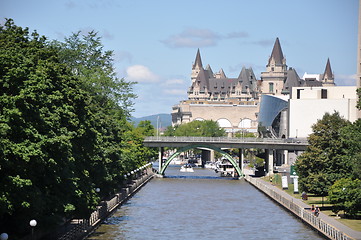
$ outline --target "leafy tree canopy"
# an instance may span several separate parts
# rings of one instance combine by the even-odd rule
[[[347,214],[354,215],[360,211],[361,207],[361,180],[359,179],[352,180],[351,178],[341,178],[334,183],[330,188],[328,195],[329,202],[333,204],[333,211],[337,214],[340,210],[344,210]]]
[[[345,143],[341,135],[341,129],[346,126],[350,126],[349,122],[341,117],[338,112],[332,114],[326,113],[317,123],[312,126],[313,132],[308,138],[309,146],[307,150],[300,156],[296,162],[297,173],[300,178],[300,187],[305,191],[321,195],[326,195],[330,186],[338,179],[351,175],[352,170],[352,166],[350,163],[344,156]]]
[[[0,226],[14,236],[27,230],[29,218],[37,219],[39,228],[47,229],[65,218],[78,217],[88,217],[101,197],[107,196],[120,186],[125,173],[141,166],[152,153],[142,145],[142,136],[148,131],[136,131],[127,121],[132,95],[132,84],[116,78],[112,64],[111,53],[104,51],[99,38],[93,32],[81,39],[77,33],[62,43],[50,43],[35,32],[30,34],[27,28],[18,27],[9,19],[0,27],[0,154]],[[98,186],[101,190],[100,195],[94,191]]]
[[[95,97],[97,102],[106,106],[109,102],[109,98],[113,100],[114,104],[120,106],[128,118],[133,108],[133,104],[132,100],[137,96],[133,92],[133,86],[136,82],[128,82],[124,80],[124,78],[119,79],[116,74],[113,64],[113,51],[105,51],[101,42],[101,39],[95,31],[92,31],[85,35],[81,35],[81,32],[74,33],[69,37],[65,38],[65,42],[53,41],[51,44],[59,49],[59,57],[62,62],[67,64],[70,67],[73,74],[79,77],[82,81],[84,88],[91,92],[93,97]],[[103,102],[104,97],[107,101]]]
[[[205,120],[203,121],[194,121],[184,124],[173,127],[168,127],[164,135],[169,136],[188,136],[186,137],[192,136],[213,137],[221,137],[226,135],[224,128],[220,128],[217,122],[210,120]]]

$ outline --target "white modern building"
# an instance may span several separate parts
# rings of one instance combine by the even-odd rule
[[[356,106],[358,98],[356,90],[357,90],[357,86],[333,86],[331,87],[296,87],[292,88],[292,93],[289,100],[289,122],[288,137],[293,138],[307,138],[312,132],[312,125],[316,123],[318,119],[322,119],[325,113],[334,113],[335,111],[339,112],[342,117],[352,122],[357,121],[357,111]]]

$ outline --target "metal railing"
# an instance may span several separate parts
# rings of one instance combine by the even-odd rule
[[[176,136],[172,137],[162,136],[151,136],[145,138],[144,142],[191,142],[222,143],[277,143],[304,144],[302,145],[308,144],[308,143],[307,139],[295,138],[287,138],[289,139],[281,138],[240,138],[218,137],[180,137]]]
[[[352,238],[346,234],[325,221],[320,218],[321,217],[316,217],[313,213],[309,211],[295,203],[293,201],[292,197],[288,198],[285,197],[275,191],[258,179],[253,178],[249,176],[246,176],[245,179],[253,185],[259,189],[277,202],[289,210],[304,221],[330,239],[339,240],[352,240],[355,238]]]
[[[72,227],[63,234],[56,239],[61,240],[75,240],[82,239],[86,236],[104,219],[117,208],[120,204],[131,196],[135,192],[153,177],[153,170],[149,164],[147,164],[145,170],[145,174],[141,175],[138,179],[134,180],[125,187],[123,188],[121,193],[116,194],[113,198],[107,201],[103,201],[98,205],[96,210],[90,215],[89,219],[72,219]]]

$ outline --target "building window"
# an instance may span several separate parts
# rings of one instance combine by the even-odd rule
[[[297,89],[297,99],[300,99],[301,97],[301,91],[305,89]]]
[[[327,89],[321,89],[321,99],[327,99]]]
[[[274,84],[273,83],[269,83],[269,92],[272,93],[274,92]]]

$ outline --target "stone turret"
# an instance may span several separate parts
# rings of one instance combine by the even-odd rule
[[[261,93],[267,94],[280,95],[284,86],[284,83],[287,77],[287,72],[288,68],[286,64],[286,59],[283,54],[279,39],[278,37],[277,37],[270,57],[266,66],[266,71],[261,73],[261,79],[259,84]]]
[[[333,86],[335,85],[334,80],[334,74],[332,72],[331,66],[329,58],[328,58],[325,69],[324,74],[322,76],[322,81],[321,79],[323,86]]]
[[[200,52],[200,51],[198,48],[195,60],[194,64],[193,62],[191,77],[192,83],[194,83],[200,71],[203,70],[202,62]]]
[[[268,73],[269,72],[282,72],[287,71],[286,59],[283,55],[279,39],[277,36],[275,43],[270,57],[267,65],[266,65]]]

